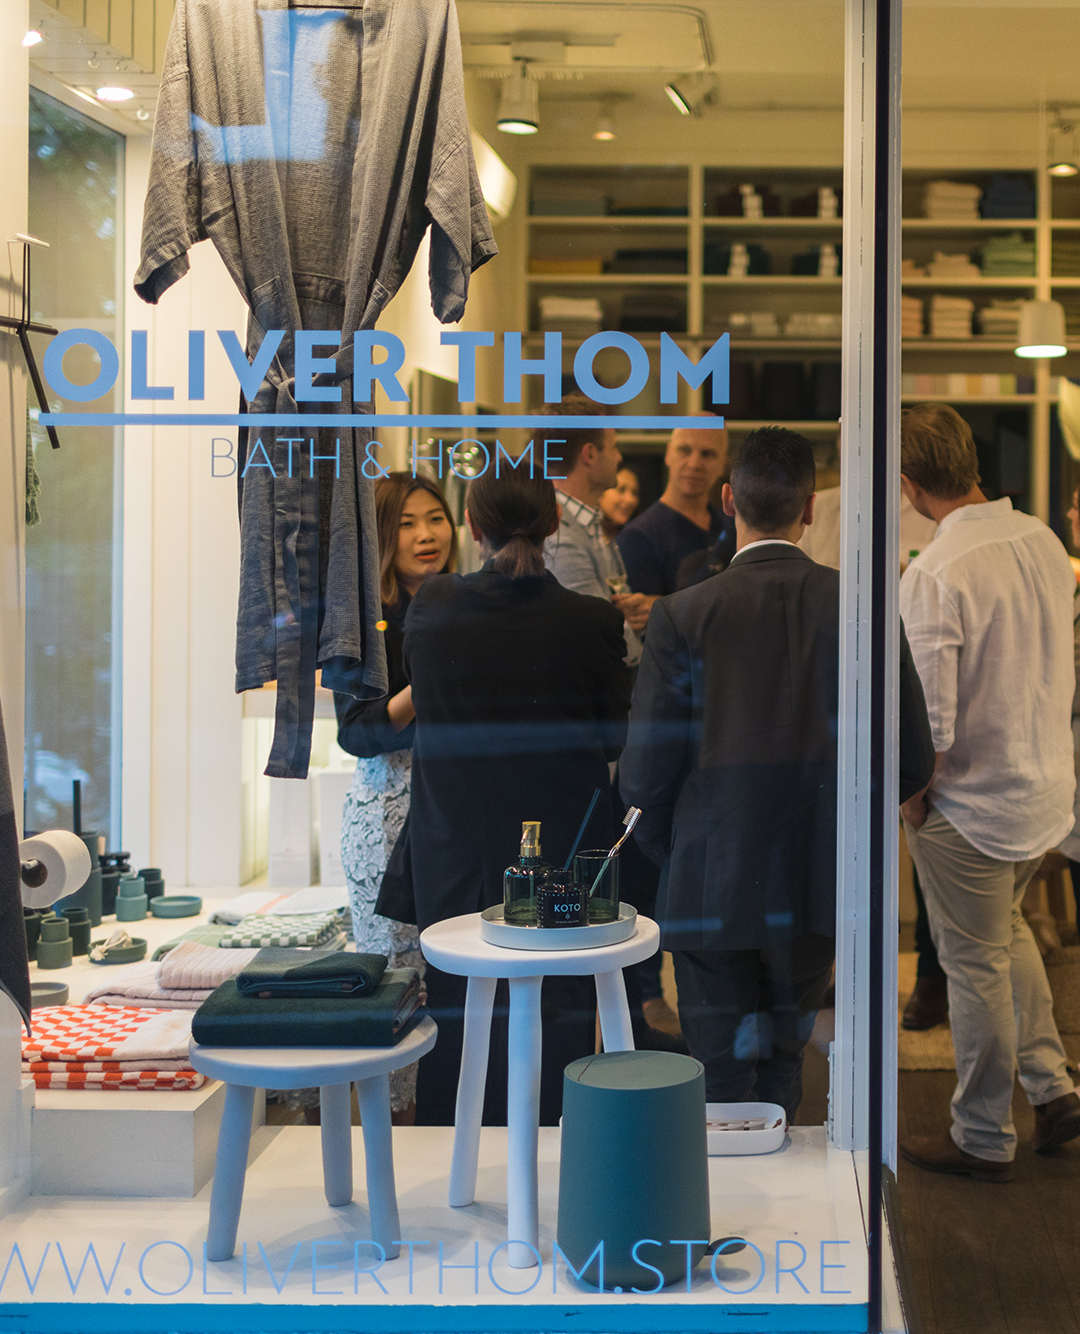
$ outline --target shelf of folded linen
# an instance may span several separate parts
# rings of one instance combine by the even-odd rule
[[[1015,340],[1018,335],[1022,301],[992,300],[989,304],[980,308],[976,314],[975,321],[980,334]]]
[[[52,1006],[35,1009],[32,1036],[22,1041],[22,1071],[38,1089],[104,1091],[193,1091],[205,1084],[205,1077],[194,1070],[187,1056],[193,1013],[90,1003],[81,1005]]]
[[[234,976],[224,981],[200,1007],[192,1021],[192,1035],[200,1045],[234,1047],[390,1047],[399,1042],[419,1014],[422,999],[419,973],[412,968],[390,969],[384,955],[312,952],[296,949],[264,949]]]
[[[916,297],[901,296],[901,338],[913,338],[922,336],[924,332],[924,313],[922,300]]]
[[[931,277],[956,281],[966,279],[983,277],[982,270],[975,264],[967,253],[949,253],[935,251],[932,259],[927,266],[927,275]]]
[[[901,378],[901,395],[905,398],[933,398],[954,399],[1028,401],[1034,398],[1034,377],[1014,374],[971,374],[961,373],[939,374],[916,374],[902,373]]]
[[[926,218],[937,220],[973,221],[979,218],[979,206],[983,191],[976,185],[941,180],[928,182],[923,191],[923,210]]]
[[[539,306],[539,318],[540,330],[562,332],[566,338],[590,336],[601,331],[604,324],[604,315],[602,306],[598,298],[571,298],[555,296],[540,297]]]
[[[1054,293],[1054,298],[1062,305],[1065,314],[1066,334],[1067,339],[1080,339],[1080,293],[1074,294],[1059,291]]]
[[[1052,240],[1051,261],[1051,272],[1054,278],[1080,276],[1080,238],[1073,238],[1067,235],[1055,235]]]
[[[981,199],[980,212],[984,219],[1019,219],[1036,218],[1036,193],[1028,178],[995,173]]]
[[[972,333],[972,318],[974,311],[974,302],[968,298],[956,297],[935,294],[931,299],[930,305],[929,330],[932,337],[939,338],[961,338],[970,337]]]
[[[1019,232],[1013,232],[1003,236],[993,237],[981,247],[980,255],[982,274],[987,277],[1034,277],[1036,266],[1036,245],[1033,239],[1028,240]]]

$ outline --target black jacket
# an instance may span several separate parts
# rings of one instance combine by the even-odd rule
[[[839,617],[839,574],[787,544],[762,546],[741,554],[722,574],[657,602],[650,618],[633,703],[628,743],[620,764],[622,797],[644,811],[636,835],[647,854],[664,866],[658,908],[666,949],[755,950],[806,933],[835,934]],[[900,679],[902,801],[930,781],[934,759],[922,690],[903,635]]]
[[[404,660],[417,713],[408,837],[417,921],[420,927],[502,901],[502,871],[518,857],[523,820],[540,820],[544,860],[562,865],[595,788],[603,791],[583,846],[611,846],[612,814],[608,761],[617,757],[624,741],[630,691],[621,613],[605,601],[563,588],[552,575],[515,581],[486,567],[475,574],[434,576],[426,581],[412,602],[405,623]]]
[[[372,758],[382,754],[412,748],[415,724],[411,722],[401,730],[395,730],[388,716],[388,701],[408,685],[403,662],[403,625],[410,599],[405,594],[394,609],[382,604],[385,627],[383,634],[389,681],[387,694],[377,699],[360,699],[335,691],[334,701],[338,727],[338,745],[348,753],[361,758]]]

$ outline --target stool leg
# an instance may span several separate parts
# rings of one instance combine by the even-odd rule
[[[490,1033],[496,986],[496,978],[469,977],[465,1008],[462,1056],[455,1115],[455,1133],[449,1185],[449,1205],[456,1208],[472,1204],[475,1198],[482,1116],[488,1064]]]
[[[635,1047],[623,976],[621,969],[594,975],[604,1052],[633,1051]]]
[[[538,1246],[538,1124],[542,1039],[540,1001],[542,977],[510,978],[508,1101],[508,1240]],[[508,1261],[511,1267],[522,1269],[536,1266],[536,1256],[524,1246],[511,1244],[508,1248]]]
[[[226,1084],[225,1101],[218,1137],[207,1240],[207,1258],[215,1262],[228,1260],[234,1254],[244,1188],[256,1090],[252,1087]]]
[[[394,1172],[389,1073],[356,1082],[361,1116],[366,1167],[366,1178],[371,1240],[383,1246],[387,1259],[396,1259],[401,1249],[395,1243],[401,1238]]]
[[[328,1203],[335,1208],[351,1203],[353,1190],[351,1127],[351,1083],[320,1086],[321,1130],[321,1143],[325,1194]]]

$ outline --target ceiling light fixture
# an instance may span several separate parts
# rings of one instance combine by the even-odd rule
[[[619,99],[615,96],[608,96],[601,99],[599,107],[599,113],[592,136],[594,140],[602,142],[610,142],[616,138],[615,120],[616,104]]]
[[[665,85],[665,92],[680,114],[686,116],[700,116],[702,108],[713,103],[716,95],[716,79],[708,72],[697,72],[678,77]]]
[[[128,101],[134,97],[134,91],[130,88],[108,85],[96,89],[96,96],[100,101],[117,103]]]
[[[32,47],[40,43],[43,39],[43,34],[37,29],[28,30],[22,40],[21,45],[25,48]]]
[[[1021,302],[1018,343],[1014,353],[1018,356],[1027,359],[1055,357],[1067,354],[1065,313],[1061,303],[1051,300],[1030,300]]]
[[[1048,174],[1057,177],[1071,177],[1080,174],[1080,144],[1078,144],[1077,125],[1075,121],[1063,118],[1061,111],[1056,110],[1049,130]]]
[[[528,76],[526,61],[514,60],[514,73],[503,81],[497,121],[498,130],[506,133],[520,135],[529,135],[537,133],[539,127],[538,102],[538,84]]]

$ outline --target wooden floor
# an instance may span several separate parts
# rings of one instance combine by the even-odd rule
[[[1046,1156],[1033,1153],[1030,1144],[1034,1115],[1019,1089],[1012,1105],[1019,1141],[1014,1182],[999,1185],[929,1173],[900,1162],[899,1183],[902,1217],[922,1334],[1080,1334],[1080,1139]],[[949,1101],[956,1083],[953,1072],[902,1072],[900,1076],[899,1135],[934,1133],[949,1126]],[[1063,1038],[1072,1064],[1080,1053],[1080,1037]]]

